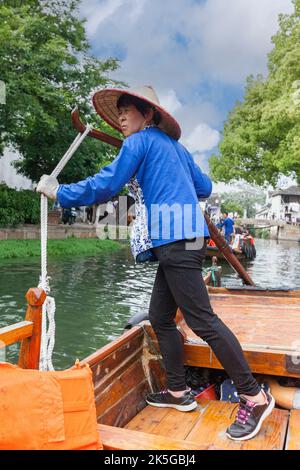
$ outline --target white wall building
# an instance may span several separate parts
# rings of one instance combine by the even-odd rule
[[[211,218],[214,222],[216,222],[220,220],[222,214],[221,211],[221,196],[217,193],[212,193],[206,202],[206,209]]]
[[[257,211],[255,215],[255,219],[264,220],[271,220],[271,212],[270,210],[271,204],[266,205],[268,206],[263,207],[258,210]]]
[[[292,186],[284,190],[274,191],[269,193],[269,198],[268,202],[266,206],[256,213],[256,219],[262,219],[284,221],[288,223],[296,224],[300,224],[300,186]]]
[[[3,182],[8,186],[17,190],[22,189],[33,189],[33,184],[31,180],[17,173],[17,172],[12,163],[14,160],[18,160],[20,157],[20,155],[10,148],[6,148],[2,157],[0,157],[0,183]]]

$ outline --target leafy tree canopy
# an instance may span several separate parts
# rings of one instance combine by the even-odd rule
[[[279,31],[272,39],[274,47],[268,57],[268,76],[265,80],[262,76],[248,78],[243,102],[238,102],[229,115],[224,127],[222,140],[219,145],[220,155],[211,156],[210,163],[211,175],[215,181],[222,181],[226,182],[243,179],[249,182],[264,185],[268,183],[275,185],[280,174],[295,176],[300,184],[300,0],[293,0],[294,6],[293,15],[279,15]]]
[[[101,86],[116,85],[117,83],[109,78],[109,73],[118,67],[118,61],[112,57],[102,62],[89,54],[90,47],[86,37],[84,20],[79,19],[78,10],[79,0],[30,0],[24,1],[17,0],[0,2],[0,79],[6,84],[6,104],[0,104],[0,157],[5,146],[10,145],[20,153],[23,159],[15,164],[19,172],[37,182],[41,175],[52,171],[77,134],[71,124],[70,111],[78,103],[82,113],[88,121],[105,131],[117,135],[92,111],[90,93],[95,88]],[[117,151],[108,146],[90,138],[86,138],[66,167],[59,178],[60,182],[67,183],[77,181],[97,172],[100,166],[111,161]]]
[[[264,205],[266,200],[266,196],[263,190],[259,187],[246,184],[242,184],[237,186],[238,191],[232,192],[225,192],[221,194],[221,207],[222,213],[227,212],[237,212],[239,216],[243,216],[245,212],[245,215],[250,218],[255,216],[256,210],[256,204]]]

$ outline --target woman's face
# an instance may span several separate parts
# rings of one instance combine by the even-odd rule
[[[149,119],[151,111],[146,113],[146,116],[143,116],[137,109],[134,105],[130,104],[131,105],[122,106],[118,109],[119,117],[119,122],[123,133],[125,137],[127,137],[141,130],[149,123]]]

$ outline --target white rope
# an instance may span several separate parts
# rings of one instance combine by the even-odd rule
[[[54,370],[52,362],[52,357],[55,341],[55,302],[54,298],[49,296],[50,291],[49,278],[47,275],[47,231],[48,209],[48,198],[42,194],[41,199],[41,274],[39,282],[39,287],[43,289],[47,296],[42,308],[42,331],[41,340],[40,361],[39,370]],[[89,124],[83,134],[78,134],[69,148],[51,174],[51,176],[57,177],[70,159],[81,143],[92,128]]]

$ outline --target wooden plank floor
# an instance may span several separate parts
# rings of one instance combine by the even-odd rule
[[[227,450],[280,450],[284,448],[284,443],[287,427],[289,412],[284,410],[274,409],[272,413],[264,423],[258,435],[253,439],[241,443],[233,441],[226,437],[225,433],[227,428],[234,419],[236,413],[235,409],[236,405],[220,401],[210,401],[204,400],[199,403],[198,408],[192,412],[184,413],[173,409],[163,408],[157,408],[149,406],[145,408],[125,426],[128,429],[158,435],[165,436],[174,439],[187,441],[210,450],[222,449]]]
[[[279,298],[265,297],[258,297],[254,298],[250,296],[211,295],[210,298],[212,306],[215,312],[236,335],[241,343],[248,344],[265,345],[268,347],[274,346],[289,350],[294,345],[299,343],[300,331],[300,299],[280,297]],[[191,330],[187,330],[188,337],[193,338],[198,338]]]
[[[300,377],[300,365],[294,361],[294,357],[298,358],[300,345],[299,341],[300,335],[300,297],[287,297],[258,296],[214,293],[209,296],[214,311],[220,318],[233,332],[237,337],[241,345],[251,369],[255,373],[291,377]],[[185,363],[192,366],[216,368],[223,368],[212,352],[209,346],[188,327],[183,318],[182,313],[178,310],[176,320],[185,337]]]
[[[290,413],[288,432],[286,441],[286,445],[285,449],[288,450],[300,450],[300,410],[293,409]]]

